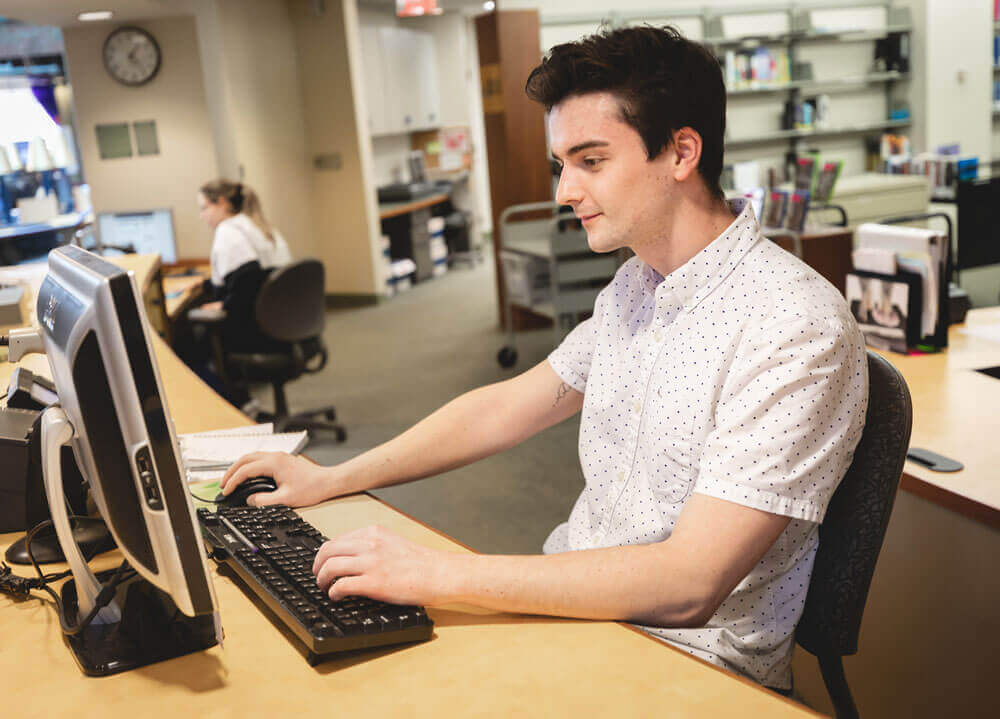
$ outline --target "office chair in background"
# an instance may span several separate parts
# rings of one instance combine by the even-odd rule
[[[261,281],[253,309],[253,317],[260,347],[247,349],[247,342],[243,341],[239,349],[228,348],[223,335],[224,313],[204,313],[194,309],[188,314],[192,321],[205,323],[211,326],[214,362],[224,384],[232,388],[240,384],[269,383],[274,388],[275,413],[257,413],[255,420],[274,423],[275,431],[312,430],[333,432],[340,443],[346,439],[346,430],[336,422],[336,412],[333,405],[290,415],[284,385],[304,374],[321,371],[326,364],[328,355],[321,337],[325,321],[325,276],[322,264],[315,259],[305,259],[273,270]]]
[[[836,712],[837,719],[857,718],[859,714],[846,680],[841,657],[857,653],[860,625],[875,566],[884,538],[907,452],[912,424],[912,409],[909,391],[899,371],[881,356],[869,351],[868,362],[870,389],[865,426],[851,465],[834,494],[819,530],[820,539],[804,611],[796,630],[796,642],[818,658],[823,678]]]

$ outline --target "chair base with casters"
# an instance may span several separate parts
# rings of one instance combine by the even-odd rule
[[[346,441],[347,433],[344,427],[336,423],[336,410],[332,405],[296,413],[290,413],[284,386],[287,382],[298,377],[302,374],[320,371],[326,365],[326,351],[317,346],[314,352],[307,355],[299,352],[285,353],[230,353],[225,357],[226,373],[232,382],[234,378],[249,384],[269,383],[273,391],[275,412],[259,412],[255,417],[255,421],[272,422],[277,432],[306,430],[317,432],[332,432],[338,442]],[[309,365],[316,357],[320,358],[318,364]]]

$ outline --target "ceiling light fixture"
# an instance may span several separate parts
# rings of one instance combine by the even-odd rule
[[[94,21],[102,21],[109,20],[113,17],[113,12],[109,10],[96,11],[82,12],[78,14],[78,20],[83,22]]]
[[[487,0],[483,4],[483,8],[485,11],[490,12],[494,10],[496,6],[494,0]]]

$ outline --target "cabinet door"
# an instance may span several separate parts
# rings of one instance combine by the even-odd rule
[[[418,100],[418,89],[415,85],[413,64],[416,51],[415,46],[414,31],[392,26],[379,27],[380,44],[382,53],[385,83],[384,89],[386,113],[386,131],[393,133],[408,132],[416,126],[416,120]]]
[[[371,25],[361,25],[362,72],[367,109],[369,131],[374,135],[386,133],[387,123],[386,92],[382,53],[378,27]]]
[[[433,37],[429,33],[417,32],[415,39],[416,56],[412,64],[417,74],[414,82],[418,90],[418,103],[416,109],[417,122],[420,128],[433,128],[441,125],[441,107],[437,60]]]

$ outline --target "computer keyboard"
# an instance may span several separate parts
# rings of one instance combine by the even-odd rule
[[[211,557],[234,572],[306,646],[310,663],[314,664],[338,652],[409,642],[423,641],[431,638],[433,623],[422,607],[389,604],[364,597],[350,597],[334,602],[317,586],[312,567],[317,551],[326,538],[315,528],[288,507],[276,505],[264,507],[217,507],[215,513],[202,507],[197,513]]]

